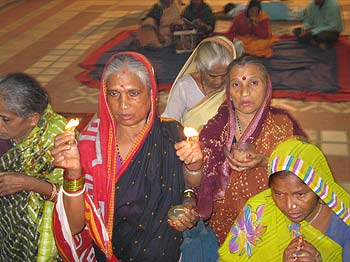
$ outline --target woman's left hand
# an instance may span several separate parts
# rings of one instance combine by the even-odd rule
[[[14,172],[1,172],[0,175],[0,196],[4,196],[9,195],[26,190],[28,189],[25,187],[31,184],[29,180],[32,178],[27,175],[23,174]]]
[[[186,141],[182,141],[175,144],[176,153],[180,160],[182,161],[187,165],[197,163],[201,165],[202,163],[203,156],[199,141],[193,141],[195,140],[188,141],[184,140]]]
[[[184,210],[185,218],[181,217],[179,217],[177,222],[175,222],[170,219],[168,219],[168,224],[172,227],[178,231],[182,232],[188,229],[190,229],[194,227],[198,222],[200,218],[198,214],[195,210],[195,206],[189,205],[185,205]]]
[[[228,150],[226,146],[224,148],[224,153],[228,162],[228,163],[233,170],[240,171],[251,169],[258,167],[266,167],[268,162],[268,158],[263,154],[257,153],[250,153],[243,159],[245,160],[237,160]]]

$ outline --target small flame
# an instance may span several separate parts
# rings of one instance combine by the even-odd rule
[[[68,123],[67,123],[65,127],[65,131],[72,132],[76,129],[75,128],[79,125],[79,119],[77,118],[73,119],[70,119]]]
[[[191,137],[198,137],[199,135],[198,131],[195,129],[191,127],[185,127],[184,129],[184,133],[187,138],[187,140]]]

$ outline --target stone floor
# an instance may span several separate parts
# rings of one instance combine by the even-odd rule
[[[50,95],[53,106],[56,111],[94,113],[97,109],[97,98],[98,90],[86,87],[74,78],[83,69],[78,66],[85,57],[115,35],[124,30],[137,28],[138,21],[156,0],[56,0],[52,1],[42,0],[0,0],[0,75],[16,71],[22,71],[32,74],[46,87]],[[320,146],[327,156],[336,178],[349,189],[350,172],[350,103],[305,102],[287,99],[274,99],[272,104],[288,109],[310,136],[312,140]],[[346,21],[344,34],[349,35],[349,0],[340,0],[343,17]],[[272,27],[273,33],[290,33],[292,28],[296,24],[286,23],[273,23]],[[215,11],[221,11],[223,6],[230,1],[216,0],[205,1],[212,6]],[[304,8],[309,1],[285,0],[292,8]],[[216,31],[225,31],[230,23],[226,21],[218,21]],[[164,107],[167,93],[163,92],[159,94],[160,110]]]

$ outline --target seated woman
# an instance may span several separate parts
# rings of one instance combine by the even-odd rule
[[[65,126],[65,118],[53,112],[48,99],[48,94],[38,82],[29,75],[22,73],[12,73],[0,80],[0,196],[0,261],[56,261],[58,253],[56,249],[51,227],[52,223],[51,217],[58,187],[62,182],[63,169],[55,168],[52,163],[53,159],[49,151],[53,146],[54,137],[63,131]]]
[[[191,0],[190,4],[185,8],[182,14],[183,22],[184,20],[185,27],[192,29],[196,29],[198,34],[199,38],[202,39],[210,35],[214,31],[216,19],[211,7],[202,0]]]
[[[209,224],[214,231],[220,243],[223,242],[233,222],[243,207],[246,201],[252,196],[268,188],[268,176],[266,168],[269,156],[275,146],[287,137],[294,135],[300,135],[305,136],[304,132],[300,129],[297,122],[285,111],[271,106],[272,87],[268,73],[265,67],[253,57],[241,57],[231,63],[228,69],[226,92],[227,96],[226,102],[221,105],[216,116],[209,120],[200,133],[200,140],[203,150],[203,173],[197,193],[197,211],[204,220],[208,220]],[[233,145],[238,142],[240,143],[247,142],[254,145],[255,149],[241,160]]]
[[[122,52],[113,56],[106,65],[102,78],[99,101],[99,117],[91,122],[87,129],[82,132],[77,146],[73,134],[66,132],[56,137],[52,153],[55,165],[65,169],[63,187],[59,193],[54,215],[54,228],[56,243],[63,258],[67,261],[152,261],[179,261],[182,236],[167,224],[167,213],[171,206],[181,203],[183,197],[185,170],[197,170],[202,164],[202,153],[198,142],[188,142],[184,140],[182,128],[174,121],[162,121],[156,114],[156,102],[157,92],[155,75],[152,66],[144,56],[133,52]]]
[[[172,42],[172,37],[171,26],[174,24],[182,24],[181,16],[181,12],[178,6],[176,1],[172,0],[160,0],[159,3],[156,3],[142,20],[138,31],[136,36],[139,43],[138,43],[141,47],[148,46],[153,46],[160,47],[169,46]]]
[[[299,139],[289,139],[276,147],[270,157],[269,164],[269,182],[270,188],[249,199],[233,226],[219,252],[221,261],[324,261],[349,261],[350,233],[350,195],[335,182],[325,157],[321,151],[315,146]]]
[[[226,75],[227,67],[232,60],[236,58],[235,48],[231,41],[224,37],[220,36],[216,36],[205,39],[198,45],[189,58],[178,75],[170,91],[166,107],[162,116],[174,119],[178,121],[184,126],[189,126],[195,128],[198,132],[208,120],[216,114],[219,107],[223,102],[225,98],[225,91],[224,86]]]
[[[246,54],[250,55],[266,57],[272,56],[271,41],[270,20],[268,15],[263,11],[261,9],[261,5],[260,1],[256,0],[251,0],[248,5],[246,9],[235,16],[233,20],[230,29],[224,34],[231,40],[239,40],[243,42],[244,50]]]

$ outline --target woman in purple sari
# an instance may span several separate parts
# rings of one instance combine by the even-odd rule
[[[226,92],[227,101],[220,107],[216,116],[209,120],[200,133],[200,140],[203,146],[203,176],[197,191],[197,210],[201,218],[208,221],[218,239],[222,244],[230,228],[243,206],[250,197],[262,191],[268,187],[267,160],[274,147],[285,138],[294,135],[306,136],[296,121],[284,110],[271,107],[272,88],[269,75],[264,66],[251,57],[241,57],[231,63],[228,69]],[[233,145],[239,142],[249,142],[256,149],[239,159],[237,152],[233,154]]]

